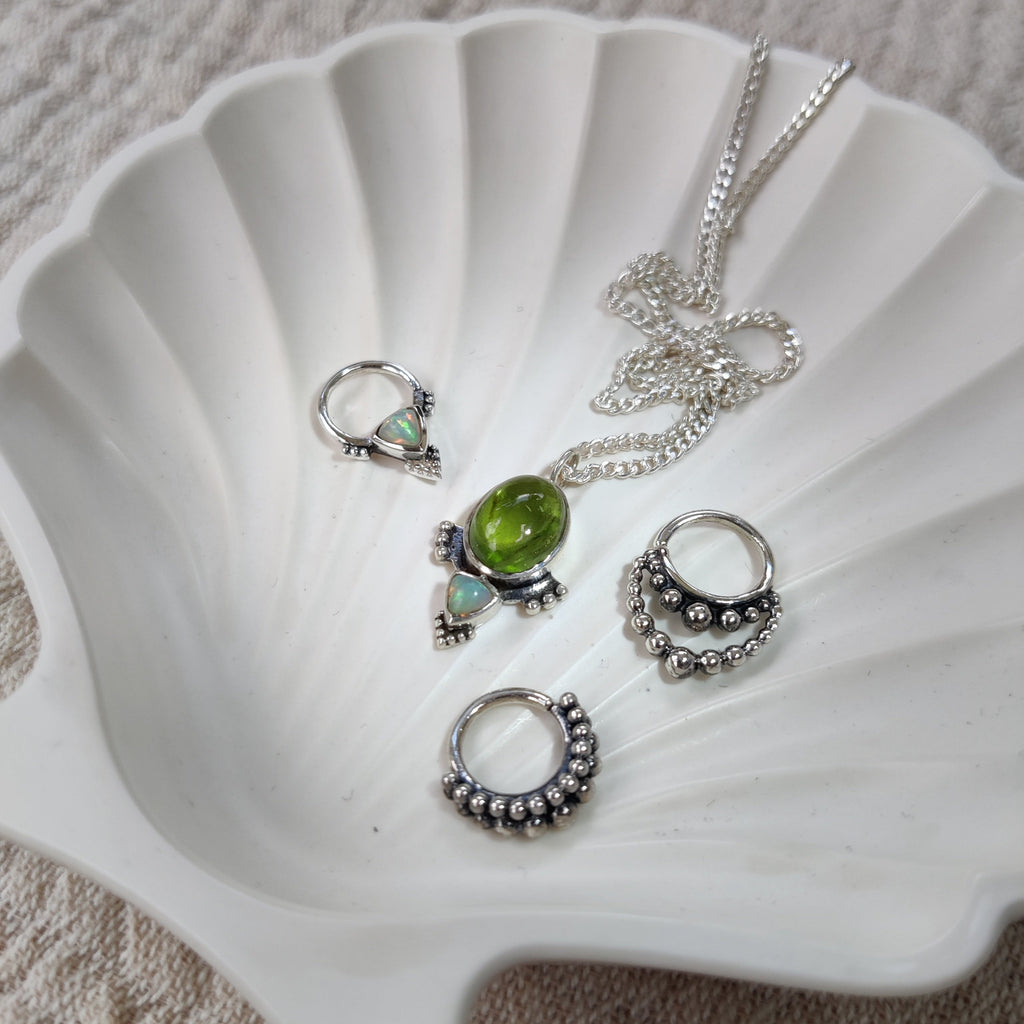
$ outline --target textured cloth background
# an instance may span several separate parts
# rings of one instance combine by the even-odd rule
[[[159,124],[177,118],[212,84],[257,63],[317,53],[336,40],[373,25],[412,19],[456,19],[510,5],[492,0],[258,0],[0,0],[0,274],[35,240],[58,224],[81,185],[115,151]],[[880,90],[938,111],[977,135],[1011,173],[1024,175],[1024,11],[1017,0],[630,0],[577,0],[559,6],[608,18],[660,15],[692,19],[748,39],[760,27],[774,43],[827,56],[853,55],[860,76]],[[259,1017],[202,960],[143,915],[105,891],[12,844],[0,841],[0,1024],[125,1024],[129,1022],[257,1024]],[[953,990],[924,998],[883,1000],[830,996],[651,970],[587,965],[567,970],[547,965],[520,966],[492,980],[478,998],[472,1024],[661,1024],[665,1022],[779,1022],[1007,1024],[1024,1020],[1024,934],[1024,924],[1011,927],[983,971]],[[17,686],[29,669],[39,642],[35,620],[6,546],[0,541],[0,700]]]

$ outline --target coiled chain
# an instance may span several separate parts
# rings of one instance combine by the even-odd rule
[[[597,479],[630,478],[653,473],[674,463],[704,437],[722,409],[729,409],[758,395],[762,386],[783,381],[799,368],[803,355],[800,336],[779,314],[759,309],[741,311],[701,325],[683,325],[673,317],[672,306],[688,306],[714,316],[720,303],[719,288],[726,242],[747,204],[854,66],[846,59],[836,62],[771,147],[731,195],[730,188],[766,67],[768,43],[760,34],[753,44],[739,102],[700,221],[693,274],[684,275],[673,259],[664,252],[644,253],[634,259],[605,293],[609,309],[640,330],[650,340],[630,350],[618,360],[610,382],[594,399],[595,408],[610,415],[623,415],[666,402],[683,406],[677,422],[661,433],[625,433],[579,443],[562,454],[550,473],[556,485],[589,483]],[[729,334],[747,328],[763,328],[776,336],[781,347],[781,360],[769,370],[761,370],[744,361],[726,339]],[[606,457],[630,452],[649,453],[630,459],[608,461]],[[637,292],[643,302],[629,298]]]

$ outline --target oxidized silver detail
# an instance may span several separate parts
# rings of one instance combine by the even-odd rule
[[[460,573],[477,577],[484,582],[502,604],[521,604],[529,616],[551,608],[568,594],[568,587],[553,576],[547,566],[557,551],[527,572],[511,575],[487,570],[469,552],[463,527],[446,520],[439,525],[435,538],[434,554],[438,561],[451,563],[455,570],[453,577]],[[492,615],[492,606],[488,606],[481,614],[470,619],[455,619],[445,607],[434,619],[436,649],[442,650],[467,642],[475,637],[475,625],[487,620]]]
[[[663,660],[669,675],[676,679],[685,678],[699,672],[705,675],[718,674],[723,668],[736,669],[774,637],[783,613],[781,600],[772,587],[774,576],[774,557],[764,537],[746,521],[733,514],[711,510],[699,510],[676,517],[659,532],[654,545],[634,562],[628,577],[626,603],[627,613],[634,631],[644,640],[644,647],[651,654]],[[764,563],[760,580],[751,590],[735,595],[722,595],[703,590],[684,580],[675,568],[668,553],[667,542],[677,530],[697,522],[715,522],[746,536],[760,551]],[[660,606],[680,615],[684,625],[695,634],[712,628],[731,634],[745,622],[759,627],[746,642],[729,644],[724,650],[707,649],[697,652],[686,646],[675,646],[647,611],[642,595],[635,592],[643,583],[646,572],[648,586],[659,595]]]
[[[440,523],[435,534],[434,555],[438,562],[451,564],[455,570],[449,580],[449,591],[456,577],[463,576],[474,578],[494,596],[496,602],[489,602],[470,614],[457,617],[450,612],[447,596],[445,607],[434,618],[435,648],[442,650],[462,644],[474,638],[477,626],[491,617],[499,604],[521,604],[527,615],[534,615],[552,608],[568,595],[568,587],[552,575],[549,565],[561,550],[569,533],[571,518],[568,502],[563,496],[564,526],[561,536],[548,554],[528,569],[517,573],[503,573],[484,564],[474,553],[467,539],[467,529],[448,520]],[[477,501],[466,520],[467,528],[490,492]]]
[[[347,365],[332,376],[322,388],[318,403],[318,417],[325,430],[341,443],[342,454],[348,457],[365,460],[375,453],[401,461],[408,472],[421,478],[433,481],[441,478],[441,463],[439,451],[435,445],[428,443],[425,421],[434,411],[435,399],[433,393],[424,389],[416,378],[400,364],[381,360],[366,360]],[[382,373],[400,379],[412,390],[412,405],[399,410],[383,421],[372,436],[362,437],[348,433],[335,422],[329,413],[328,402],[331,394],[337,386],[349,377],[372,372]],[[420,440],[413,445],[393,441],[381,435],[386,423],[403,412],[408,412],[413,416]]]
[[[444,793],[462,815],[474,818],[481,827],[502,835],[515,834],[535,838],[552,828],[562,828],[572,823],[579,805],[590,801],[594,791],[593,777],[600,771],[601,763],[596,754],[599,742],[588,717],[573,693],[565,693],[556,701],[541,692],[526,689],[505,689],[483,695],[466,708],[453,726],[449,741],[450,770],[441,780]],[[542,785],[519,794],[504,793],[488,788],[475,778],[465,764],[462,753],[462,740],[469,723],[489,707],[505,703],[516,703],[536,706],[552,714],[559,725],[563,744],[563,756],[556,772]]]

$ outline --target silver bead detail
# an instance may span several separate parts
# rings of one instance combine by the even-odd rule
[[[683,601],[683,595],[677,588],[669,588],[661,592],[659,599],[662,606],[669,611],[676,611],[681,605]]]
[[[553,808],[557,808],[563,805],[565,801],[565,793],[556,785],[548,787],[544,793],[544,798],[549,806]]]
[[[595,783],[590,780],[585,782],[581,782],[576,795],[581,803],[587,803],[593,796],[595,788]]]
[[[756,623],[760,618],[760,613],[757,607],[753,606],[748,606],[743,613],[743,617],[747,623]]]
[[[528,816],[529,811],[525,801],[519,797],[510,802],[508,809],[508,815],[514,821],[522,821]]]
[[[466,803],[472,793],[472,787],[465,783],[459,783],[452,789],[451,798],[456,805],[462,805]]]
[[[691,676],[696,668],[696,657],[692,651],[684,647],[675,647],[667,654],[666,663],[669,673],[675,678],[679,679]]]
[[[560,696],[558,703],[562,708],[567,710],[578,706],[578,699],[574,693],[570,692],[565,692]]]
[[[489,801],[486,793],[478,791],[471,796],[468,801],[468,807],[471,813],[478,815],[482,814],[487,810]]]
[[[567,793],[572,794],[578,791],[580,784],[579,778],[573,774],[566,772],[559,775],[557,780],[557,784],[561,790]]]
[[[722,653],[723,660],[731,667],[735,668],[742,664],[746,659],[746,655],[742,647],[737,645],[729,645]]]
[[[633,629],[639,634],[643,635],[649,632],[654,626],[653,618],[648,614],[642,613],[633,616],[631,623]]]
[[[586,757],[593,753],[593,749],[592,745],[588,740],[580,739],[571,743],[570,748],[570,754],[574,757]]]
[[[559,829],[565,828],[572,824],[574,820],[574,809],[572,805],[564,804],[555,809],[552,815],[551,823],[554,828]]]
[[[584,778],[589,774],[590,766],[586,760],[579,758],[573,758],[568,765],[568,771],[579,778]]]
[[[645,647],[651,655],[659,656],[671,647],[671,640],[665,632],[656,631],[647,636],[645,643]]]
[[[635,615],[636,614],[643,613],[645,609],[645,603],[642,597],[635,595],[630,595],[627,599],[626,603],[627,609]]]
[[[544,797],[540,794],[533,794],[526,803],[531,814],[539,817],[547,812],[547,803]]]
[[[688,628],[696,632],[701,632],[709,628],[712,623],[712,614],[708,605],[702,602],[696,602],[687,606],[684,612],[684,621]]]
[[[488,813],[494,818],[499,819],[504,818],[508,810],[508,801],[504,797],[496,796],[491,799],[488,808]]]
[[[712,675],[719,673],[722,668],[722,660],[718,651],[709,649],[702,652],[699,659],[700,667],[705,674]]]
[[[718,622],[721,628],[729,632],[737,630],[742,625],[742,618],[738,612],[732,608],[727,608],[720,613]]]
[[[543,835],[547,829],[547,823],[542,817],[535,817],[526,823],[523,830],[524,834],[529,838],[534,839]]]

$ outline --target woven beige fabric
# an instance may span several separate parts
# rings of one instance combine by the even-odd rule
[[[39,646],[39,629],[27,594],[8,545],[0,537],[0,700],[16,688],[25,677],[34,662]]]
[[[399,20],[460,18],[510,5],[490,0],[123,0],[4,0],[0,5],[0,272],[62,218],[70,201],[97,167],[125,143],[182,114],[208,86],[248,67],[271,60],[312,54],[359,29]],[[688,18],[746,37],[760,28],[777,44],[833,57],[845,52],[857,58],[860,76],[879,89],[938,111],[979,137],[1009,171],[1024,175],[1024,23],[1019,0],[684,0],[574,0],[559,6],[604,17],[659,15]],[[94,885],[8,842],[0,842],[0,1024],[255,1023],[260,1018],[207,965],[145,916]],[[483,989],[473,1014],[473,1024],[610,1024],[678,1022],[836,1022],[840,1024],[943,1022],[990,1024],[1024,1020],[1024,924],[1009,930],[990,962],[975,978],[948,992],[916,1000],[874,1000],[813,994],[667,972],[599,966],[530,965],[504,973]],[[6,546],[0,542],[0,700],[24,679],[40,642],[31,609]]]
[[[7,1024],[93,1024],[131,1021],[140,1024],[255,1024],[261,1019],[239,998],[232,988],[195,954],[149,918],[96,885],[10,844],[0,844],[0,1020]]]
[[[1024,958],[1024,923],[1011,928],[986,965],[965,983],[937,994],[914,998],[875,998],[832,995],[638,968],[548,964],[522,966],[506,972],[489,982],[480,995],[469,1024],[699,1024],[989,1024],[1017,1024],[1024,1019],[1024,982],[1019,971]]]

